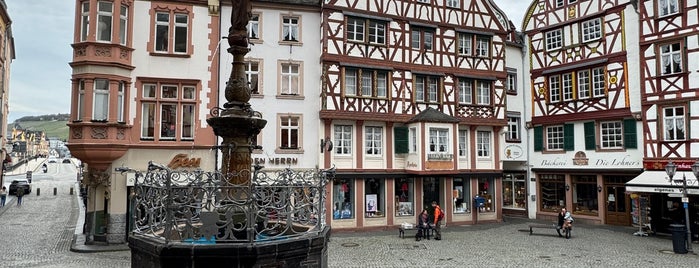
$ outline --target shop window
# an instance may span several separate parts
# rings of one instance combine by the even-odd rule
[[[385,217],[385,182],[386,181],[372,178],[365,180],[365,212],[367,217]]]
[[[453,190],[452,188],[454,214],[460,214],[471,213],[471,209],[470,204],[471,204],[470,185],[470,181],[466,179],[460,178],[454,178],[453,185]]]
[[[507,208],[522,209],[526,208],[526,198],[527,194],[526,189],[526,182],[524,174],[508,174],[510,173],[504,175],[503,182],[503,208]]]
[[[494,178],[478,178],[478,192],[479,197],[483,198],[484,202],[482,207],[481,205],[478,209],[480,213],[495,213],[494,194]]]
[[[348,179],[343,179],[339,180],[333,180],[333,219],[351,219],[355,217],[354,212],[354,190],[353,188],[354,180]]]
[[[396,209],[396,216],[413,216],[415,211],[414,202],[414,181],[411,179],[402,178],[395,183],[396,203],[395,201]]]
[[[543,174],[537,179],[539,180],[540,194],[540,211],[545,212],[559,212],[561,207],[565,207],[566,198],[565,191],[565,179],[564,175],[550,174]]]
[[[597,181],[595,176],[573,176],[573,183],[572,191],[573,197],[573,209],[572,213],[576,214],[597,216],[599,215],[598,204],[598,194]]]
[[[440,187],[441,187],[439,179],[434,177],[427,177],[423,179],[423,208],[427,208],[431,210],[431,202],[435,201],[440,205],[442,205],[440,197],[441,197],[440,192]]]

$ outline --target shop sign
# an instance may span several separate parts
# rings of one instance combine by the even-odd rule
[[[298,159],[296,158],[284,157],[271,157],[269,158],[253,158],[253,163],[256,164],[263,165],[267,163],[274,165],[298,165]]]
[[[417,168],[418,166],[419,165],[415,162],[412,162],[408,161],[406,165],[406,167],[411,168]]]
[[[428,160],[439,161],[449,161],[453,160],[453,154],[435,153],[430,153],[432,154],[427,154],[427,158]]]
[[[523,150],[520,146],[516,145],[510,145],[505,147],[505,157],[508,159],[517,159],[523,156]]]
[[[176,169],[181,167],[186,168],[195,168],[200,167],[201,159],[202,158],[189,158],[188,159],[187,154],[176,154],[172,159],[167,166],[172,169]]]

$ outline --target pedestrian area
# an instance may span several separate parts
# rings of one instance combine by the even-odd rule
[[[328,252],[329,267],[568,267],[699,267],[699,255],[691,254],[673,254],[672,238],[659,236],[644,237],[634,236],[635,229],[630,227],[594,226],[575,225],[570,239],[560,238],[554,229],[534,229],[530,236],[528,225],[534,221],[525,219],[507,218],[505,223],[471,225],[467,226],[448,226],[442,229],[443,237],[442,241],[428,240],[415,241],[414,237],[406,235],[404,239],[398,238],[398,230],[369,233],[336,233],[332,234]],[[695,251],[699,253],[699,244],[693,244]]]

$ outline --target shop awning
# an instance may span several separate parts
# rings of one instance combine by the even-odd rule
[[[670,182],[667,175],[664,171],[645,171],[625,184],[626,190],[628,192],[668,193],[682,194],[682,183]],[[678,171],[675,175],[674,180],[681,180],[685,176],[688,183],[687,186],[687,194],[695,195],[699,195],[699,184],[694,174],[690,171],[685,172],[683,171]]]

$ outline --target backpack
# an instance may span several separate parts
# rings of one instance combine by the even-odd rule
[[[438,222],[439,221],[442,221],[443,220],[445,215],[442,209],[440,207],[439,209],[439,213],[437,217]]]

